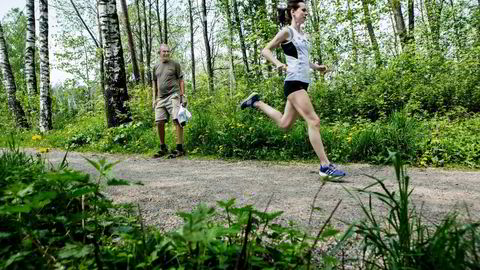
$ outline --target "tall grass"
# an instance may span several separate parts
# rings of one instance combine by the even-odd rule
[[[373,177],[374,183],[362,189],[356,189],[361,194],[367,194],[369,199],[367,204],[362,201],[359,196],[349,191],[351,195],[356,197],[366,218],[366,219],[356,224],[356,232],[363,237],[364,245],[364,262],[368,270],[369,269],[479,269],[480,265],[479,255],[480,249],[480,222],[472,221],[465,223],[460,222],[457,213],[450,213],[438,224],[426,224],[422,217],[422,213],[417,211],[415,206],[411,204],[411,195],[413,191],[410,185],[410,180],[399,154],[391,152],[390,159],[392,160],[396,175],[397,190],[393,191],[386,187],[384,180]],[[388,214],[381,217],[371,202],[375,199],[380,201],[388,208]],[[371,191],[371,187],[380,187],[380,191]]]

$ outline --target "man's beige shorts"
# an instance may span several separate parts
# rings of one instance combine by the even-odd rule
[[[163,98],[161,98],[157,99],[157,102],[155,108],[155,121],[169,120],[168,119],[170,115],[172,119],[172,120],[176,120],[180,106],[180,99],[179,94],[175,93]]]

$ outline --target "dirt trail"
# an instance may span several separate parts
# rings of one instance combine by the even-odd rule
[[[69,153],[68,162],[70,167],[96,175],[95,169],[83,158],[98,159],[104,156],[109,161],[123,160],[112,169],[116,177],[129,180],[133,182],[140,181],[145,185],[108,187],[106,193],[117,202],[140,202],[146,222],[167,229],[174,228],[182,222],[176,215],[176,211],[188,211],[201,202],[213,206],[219,200],[234,198],[241,204],[254,204],[257,209],[264,209],[273,193],[274,195],[268,210],[283,210],[282,221],[292,220],[303,226],[307,226],[310,214],[310,206],[321,183],[314,164],[296,163],[279,163],[252,161],[235,161],[207,160],[190,158],[168,159],[154,159],[136,155],[121,155]],[[425,169],[409,168],[407,172],[411,179],[414,203],[419,207],[423,207],[423,213],[428,219],[437,220],[453,209],[458,209],[465,214],[465,204],[476,221],[480,216],[480,171],[454,171],[429,168]],[[374,166],[361,164],[339,166],[349,174],[342,183],[327,183],[319,194],[315,206],[320,207],[323,211],[315,211],[310,225],[317,227],[325,220],[338,201],[342,198],[342,203],[335,216],[334,224],[341,228],[345,227],[341,221],[353,222],[363,217],[358,203],[343,189],[363,188],[374,181],[366,175],[371,175],[386,180],[387,186],[395,188],[393,167]],[[46,154],[47,160],[53,164],[60,163],[65,152],[53,151]],[[376,202],[381,212],[386,209]]]

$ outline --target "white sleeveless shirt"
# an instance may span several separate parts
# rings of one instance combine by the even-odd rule
[[[310,83],[310,73],[309,54],[310,44],[305,35],[306,34],[300,34],[297,30],[290,26],[287,27],[289,36],[287,42],[280,44],[286,56],[287,71],[287,75],[284,81],[300,81],[306,83]]]

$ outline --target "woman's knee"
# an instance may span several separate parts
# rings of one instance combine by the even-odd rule
[[[306,119],[307,122],[309,126],[311,126],[319,129],[320,127],[320,120],[318,116],[316,115],[312,116],[307,118],[309,119]]]
[[[279,124],[279,126],[284,132],[288,132],[293,125],[293,122],[289,123],[287,122],[283,122]]]

